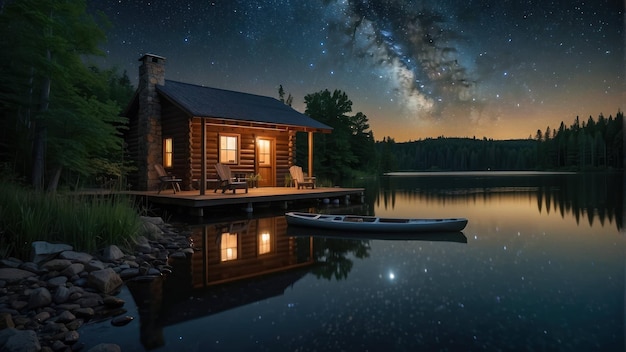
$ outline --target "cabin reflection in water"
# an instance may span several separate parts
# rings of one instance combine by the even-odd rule
[[[192,228],[192,238],[196,252],[193,256],[191,264],[192,278],[192,287],[199,288],[294,269],[313,264],[312,253],[312,243],[310,239],[293,238],[287,235],[287,224],[283,216],[265,218],[241,220],[224,223],[210,224]]]

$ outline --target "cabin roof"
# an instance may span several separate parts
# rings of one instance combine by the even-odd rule
[[[273,124],[303,127],[320,131],[329,132],[332,128],[303,114],[274,98],[246,93],[202,86],[169,80],[165,80],[165,84],[155,86],[158,92],[174,102],[192,116],[197,117],[206,117],[266,124]]]

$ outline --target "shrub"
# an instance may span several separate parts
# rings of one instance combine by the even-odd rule
[[[110,244],[125,246],[134,240],[140,228],[140,221],[138,211],[132,204],[130,199],[121,195],[83,195],[76,193],[44,193],[23,188],[13,183],[1,182],[0,187],[0,244],[4,250],[0,256],[13,255],[23,259],[28,258],[31,242],[41,240],[56,243],[67,243],[79,251],[91,252]]]

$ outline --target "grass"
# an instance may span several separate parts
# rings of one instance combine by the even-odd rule
[[[138,211],[127,197],[118,195],[100,196],[90,196],[65,193],[47,193],[26,189],[12,183],[0,182],[0,245],[2,249],[0,257],[12,255],[24,260],[28,259],[32,242],[41,240],[56,243],[65,243],[73,246],[75,250],[92,253],[107,245],[114,244],[124,247],[131,243],[139,233],[141,224]]]

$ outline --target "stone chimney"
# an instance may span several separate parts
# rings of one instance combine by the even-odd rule
[[[138,97],[138,158],[137,162],[138,184],[138,189],[145,190],[154,190],[158,185],[159,179],[154,167],[155,164],[162,163],[162,142],[161,119],[161,107],[158,95],[156,89],[156,85],[165,85],[165,58],[152,54],[145,54],[138,60],[142,62],[139,68]]]

